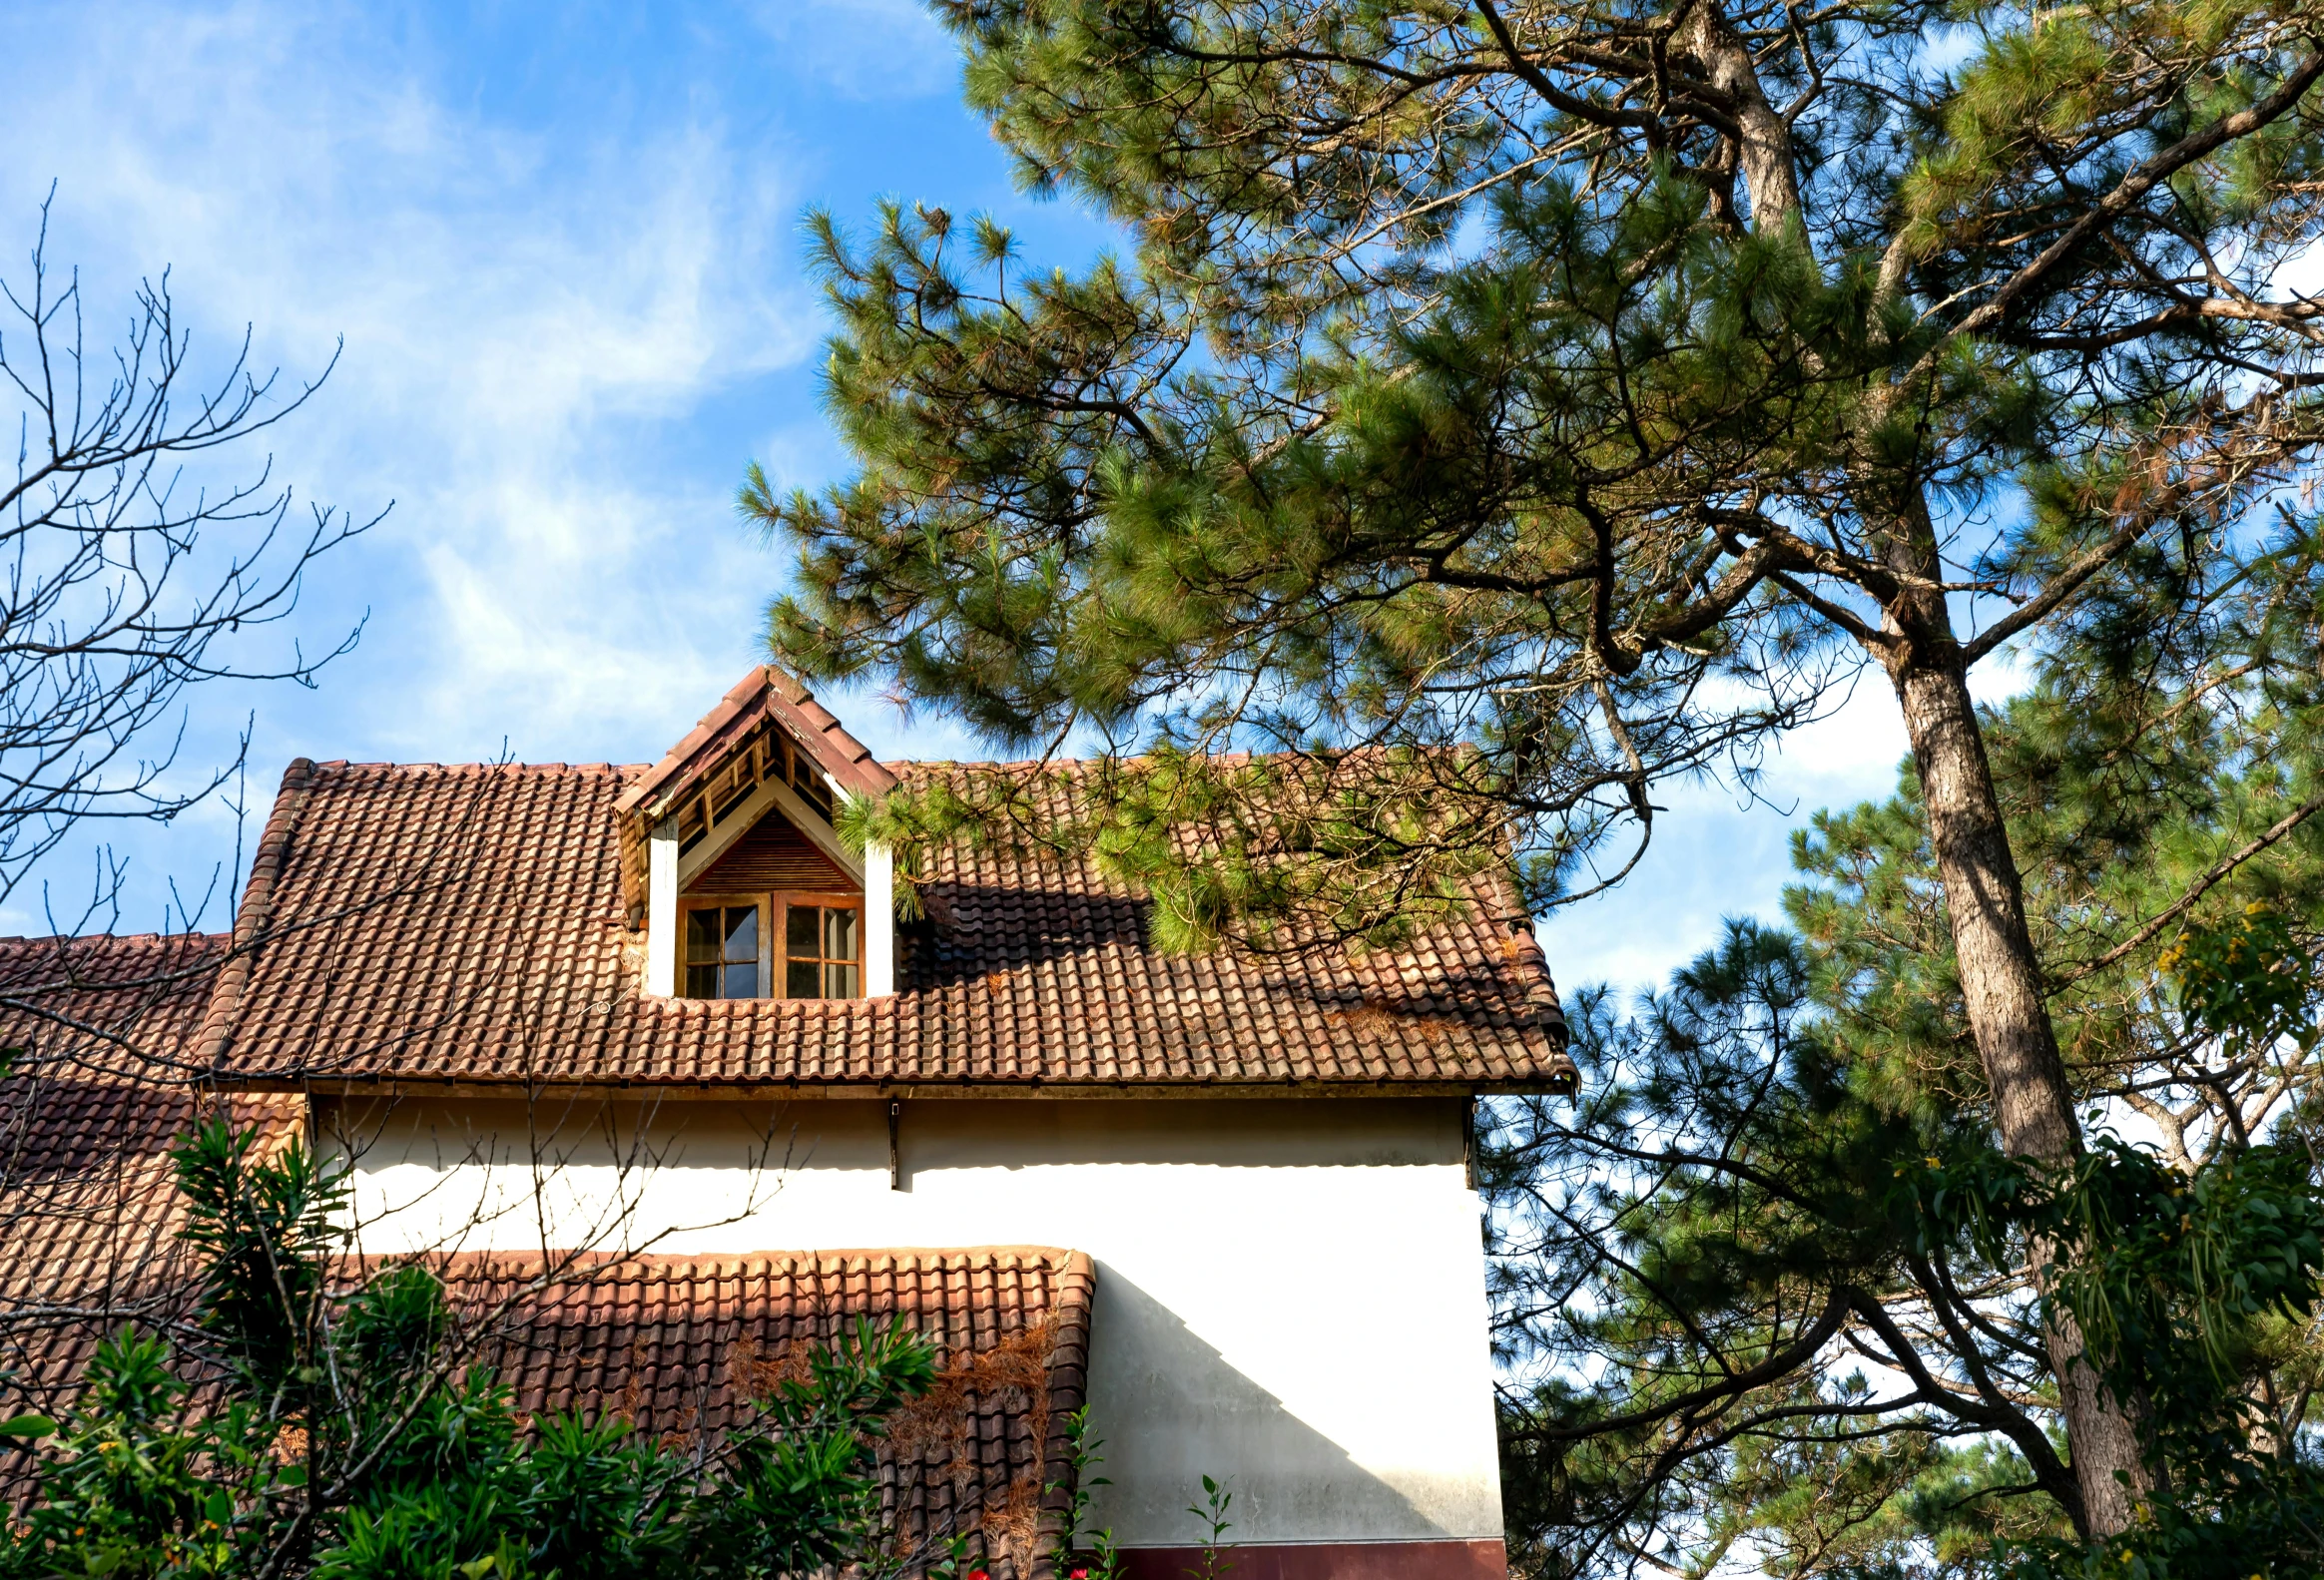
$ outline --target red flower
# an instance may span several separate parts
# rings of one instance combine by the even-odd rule
[[[966,1580],[990,1580],[987,1572],[981,1569],[971,1570]]]

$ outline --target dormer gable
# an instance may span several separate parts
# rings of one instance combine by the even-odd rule
[[[846,798],[883,793],[895,781],[802,685],[774,666],[755,668],[659,762],[626,788],[618,801],[623,894],[630,924],[647,932],[645,989],[650,996],[842,998],[886,995],[893,991],[892,861],[879,846],[856,853],[837,835],[833,821]]]

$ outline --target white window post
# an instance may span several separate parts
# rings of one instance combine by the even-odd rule
[[[868,843],[863,854],[865,892],[864,933],[865,991],[868,997],[890,996],[894,991],[894,928],[893,859],[888,846]]]
[[[645,991],[648,996],[671,997],[677,994],[679,938],[678,887],[679,856],[676,820],[667,817],[653,827],[649,838],[648,917]]]

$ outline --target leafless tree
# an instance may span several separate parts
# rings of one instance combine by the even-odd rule
[[[320,652],[290,638],[288,654],[258,655],[252,637],[292,617],[312,563],[377,522],[316,504],[296,513],[292,488],[276,481],[273,455],[255,453],[268,430],[304,406],[337,363],[287,391],[278,372],[253,368],[249,330],[224,371],[205,378],[174,307],[167,272],[139,283],[123,340],[106,350],[92,347],[79,271],[57,272],[49,257],[47,200],[25,279],[0,278],[8,316],[0,326],[0,388],[13,406],[17,466],[0,496],[0,900],[6,900],[73,830],[94,819],[170,820],[232,783],[243,765],[248,736],[227,761],[182,768],[189,689],[205,682],[279,680],[311,687],[320,668],[355,645],[360,624]],[[121,869],[101,862],[93,915],[118,897]],[[223,482],[213,451],[232,452]]]

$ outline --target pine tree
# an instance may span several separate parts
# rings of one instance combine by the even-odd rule
[[[2324,1475],[2314,1455],[2313,1412],[2324,1360],[2324,1174],[2316,1166],[2324,1045],[2324,824],[2282,824],[2324,772],[2315,664],[2261,665],[2273,612],[2313,607],[2314,567],[2306,582],[2214,601],[2200,641],[2126,608],[2085,610],[2030,690],[1983,720],[2075,1094],[2107,1123],[2071,1178],[2003,1201],[1992,1188],[2031,1183],[1994,1149],[1918,784],[1909,765],[1896,797],[1815,816],[1798,837],[1788,933],[1749,922],[1633,1007],[1596,988],[1572,995],[1575,1052],[1588,1072],[1579,1104],[1502,1100],[1487,1136],[1510,1549],[1528,1574],[1631,1573],[1638,1552],[1688,1574],[1755,1552],[1773,1573],[2190,1577],[2312,1572],[2324,1564]],[[2053,1379],[2037,1342],[2045,1303],[2030,1275],[2033,1231],[2056,1234],[2075,1264],[2048,1296],[2096,1322],[2099,1370],[2143,1411],[2144,1458],[2157,1486],[2132,1532],[2098,1544],[2072,1541],[2070,1468],[2053,1449]]]
[[[2313,394],[2324,305],[2286,289],[2284,271],[2317,239],[2324,23],[2296,5],[2120,3],[2036,11],[1928,0],[938,0],[966,56],[965,89],[1034,189],[1072,197],[1122,226],[1125,251],[1078,273],[1027,266],[1001,228],[893,206],[864,244],[820,221],[819,259],[838,316],[827,395],[862,471],[820,497],[782,496],[754,472],[743,508],[802,547],[801,591],[772,610],[777,655],[819,677],[876,674],[1006,740],[1046,746],[1081,730],[1124,748],[1117,771],[1075,781],[1089,815],[1069,830],[1156,894],[1160,936],[1186,943],[1388,937],[1459,899],[1462,878],[1516,840],[1535,904],[1574,897],[1629,870],[1652,827],[1657,782],[1714,771],[1748,782],[1767,745],[1877,667],[1902,709],[1986,1123],[2009,1156],[2071,1172],[2085,1144],[1970,674],[2012,645],[2041,652],[2060,622],[2127,610],[2199,641],[2210,607],[2315,548],[2300,495],[2324,421]],[[2054,1302],[2046,1355],[2062,1395],[2077,1530],[2121,1531],[2150,1482],[2135,1415],[2100,1387],[2068,1309]],[[881,835],[904,843],[1014,816],[1022,785],[881,809]],[[2267,802],[2296,825],[2318,800]],[[2262,664],[2298,663],[2278,636]]]

